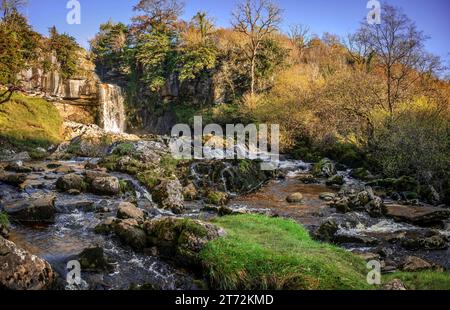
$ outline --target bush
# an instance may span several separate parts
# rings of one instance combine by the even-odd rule
[[[371,154],[372,159],[386,177],[412,176],[424,184],[435,184],[438,189],[442,187],[441,180],[448,172],[450,164],[450,120],[448,108],[441,107],[422,98],[408,104],[404,104],[395,119],[388,117],[382,119],[382,123],[375,132],[375,139],[372,143]]]

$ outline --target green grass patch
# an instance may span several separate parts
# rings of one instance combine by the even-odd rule
[[[2,212],[0,212],[0,226],[8,227],[9,226],[9,222],[8,215],[6,213]]]
[[[202,250],[201,255],[212,288],[219,289],[281,289],[300,290],[369,289],[374,288],[367,284],[366,277],[368,271],[365,267],[365,262],[358,257],[344,250],[331,245],[320,243],[312,240],[307,230],[293,221],[256,215],[241,215],[218,218],[212,222],[228,231],[227,236],[211,242]]]
[[[41,98],[36,98],[28,97],[18,94],[14,94],[10,101],[0,104],[0,137],[4,139],[14,146],[26,150],[38,147],[47,147],[53,144],[59,143],[62,139],[62,127],[63,121],[57,110],[52,104]]]
[[[450,275],[445,272],[424,271],[420,272],[398,272],[391,274],[383,275],[382,279],[384,284],[385,284],[395,279],[399,279],[405,286],[407,290],[450,290]]]

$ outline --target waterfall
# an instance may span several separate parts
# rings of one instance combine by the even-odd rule
[[[101,115],[101,122],[105,131],[115,133],[123,133],[125,129],[125,116],[124,99],[122,94],[122,90],[119,86],[115,85],[107,84],[100,84],[99,87],[99,95],[98,95],[100,107]]]

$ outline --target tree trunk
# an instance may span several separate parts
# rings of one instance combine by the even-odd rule
[[[251,64],[251,95],[253,96],[255,93],[255,74],[256,60],[256,56],[255,53],[252,57]]]

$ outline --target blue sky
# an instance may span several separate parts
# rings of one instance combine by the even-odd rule
[[[66,16],[69,10],[65,8],[68,0],[29,0],[29,5],[25,12],[35,30],[46,34],[49,27],[56,25],[59,30],[75,37],[79,43],[86,47],[88,46],[87,41],[93,37],[97,31],[100,24],[110,19],[127,23],[133,15],[132,7],[139,0],[78,0],[81,4],[81,25],[69,25],[66,21]],[[314,33],[321,36],[325,31],[343,36],[357,29],[359,24],[367,14],[368,10],[366,8],[367,0],[274,0],[284,11],[283,29],[287,29],[290,24],[302,23],[309,26]],[[389,3],[403,8],[406,14],[415,21],[419,28],[432,38],[427,43],[427,49],[431,52],[442,57],[448,62],[450,58],[450,42],[449,38],[450,24],[449,14],[450,10],[450,0],[390,0]],[[214,18],[218,26],[228,26],[231,19],[231,13],[238,0],[185,0],[186,7],[183,18],[189,19],[199,10],[205,11]]]

